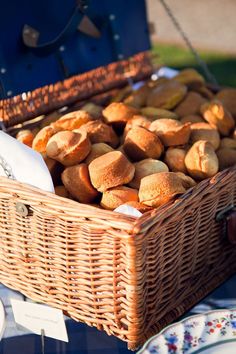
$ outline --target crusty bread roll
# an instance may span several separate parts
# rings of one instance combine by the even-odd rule
[[[137,108],[137,109],[142,107],[145,106],[147,98],[151,88],[146,84],[145,84],[138,89],[132,92],[128,97],[124,99],[124,103],[130,106]]]
[[[118,137],[114,131],[111,126],[109,126],[101,121],[97,120],[86,123],[86,124],[83,125],[78,129],[75,130],[75,132],[83,133],[87,133],[88,136],[92,144],[99,143],[106,143],[114,148],[118,145],[119,141]]]
[[[57,111],[55,111],[45,116],[41,116],[42,120],[40,123],[40,129],[44,128],[44,127],[48,126],[52,123],[59,119],[62,115],[63,114]]]
[[[37,151],[41,153],[43,153],[46,151],[46,147],[48,142],[50,138],[58,132],[58,130],[57,129],[52,127],[53,126],[46,126],[39,131],[34,138],[32,145],[32,148]]]
[[[131,201],[138,202],[138,192],[136,189],[132,189],[124,186],[120,186],[108,190],[103,193],[101,201],[101,206],[106,209],[113,210],[125,203]]]
[[[133,118],[128,121],[125,127],[124,132],[124,136],[126,136],[129,130],[134,127],[136,126],[140,126],[145,128],[147,129],[149,128],[151,123],[148,119],[143,116],[139,115],[134,115]]]
[[[106,123],[116,123],[119,125],[124,126],[128,121],[130,119],[135,115],[138,114],[138,110],[136,108],[132,107],[120,102],[113,102],[104,109],[103,112],[104,119]]]
[[[200,113],[200,106],[206,102],[206,99],[196,92],[191,91],[189,92],[188,92],[184,99],[181,101],[175,109],[175,111],[178,115],[182,117],[187,115],[191,115]]]
[[[164,109],[154,107],[146,106],[148,107],[143,107],[141,110],[141,114],[145,116],[151,121],[161,118],[167,118],[177,120],[179,119],[179,117],[175,112]]]
[[[210,142],[216,151],[219,147],[220,143],[220,136],[218,130],[213,127],[210,124],[202,122],[204,123],[195,123],[191,125],[191,130],[190,141],[192,144],[200,140],[204,140]]]
[[[185,157],[187,152],[186,151],[184,148],[168,148],[165,154],[165,156],[164,161],[172,172],[178,172],[187,173],[187,170],[185,164]]]
[[[99,194],[96,189],[93,188],[90,181],[87,164],[82,163],[77,165],[68,167],[63,171],[62,176],[62,181],[66,189],[70,194],[75,199],[82,203],[90,203],[94,201],[94,200]]]
[[[203,86],[205,82],[204,77],[198,73],[195,69],[190,68],[186,68],[188,69],[181,70],[172,80],[176,81],[187,86],[190,89],[194,89]]]
[[[222,135],[224,136],[228,136],[233,130],[235,126],[235,122],[234,119],[229,111],[223,106],[221,102],[216,100],[212,100],[211,102],[203,104],[201,107],[201,112],[205,120],[211,125],[217,128]]]
[[[163,151],[163,146],[160,140],[156,134],[142,127],[136,126],[129,130],[125,138],[123,147],[128,156],[134,161],[138,161],[147,158],[151,158],[158,159],[161,155]]]
[[[114,151],[112,147],[104,143],[97,143],[92,145],[91,150],[85,161],[86,164],[90,164],[92,161],[98,157],[103,155],[109,152]]]
[[[189,115],[185,116],[180,119],[180,122],[184,124],[184,123],[188,123],[188,122],[192,123],[205,122],[205,120],[199,115],[198,115],[194,114],[196,115]]]
[[[219,162],[220,171],[221,170],[236,165],[236,151],[235,149],[227,148],[221,148],[216,152]]]
[[[60,162],[65,166],[71,166],[79,163],[85,159],[88,155],[91,149],[91,144],[88,138],[86,133],[77,133],[70,131],[61,131],[56,134],[49,139],[46,149],[47,156]]]
[[[49,171],[51,175],[54,185],[60,184],[61,182],[60,177],[61,179],[61,174],[64,168],[62,164],[61,164],[57,161],[53,159],[48,157],[46,154],[47,153],[41,153],[42,157],[43,157]]]
[[[169,82],[154,87],[148,96],[147,101],[147,106],[155,107],[159,108],[170,109],[174,108],[185,96],[187,92],[187,87],[177,82],[173,81],[169,81]]]
[[[235,119],[236,117],[236,89],[234,88],[227,88],[219,91],[216,96],[217,99],[222,102],[222,103],[227,110],[231,112]]]
[[[165,146],[173,146],[184,145],[188,143],[190,135],[191,130],[190,129],[190,125],[192,124],[188,123],[182,124],[181,122],[170,119],[160,119],[153,121],[150,126],[149,130],[156,133],[157,134],[164,145]]]
[[[223,138],[220,143],[220,148],[225,148],[236,149],[236,139],[227,138]]]
[[[51,124],[51,126],[59,131],[66,130],[72,130],[77,129],[83,125],[84,124],[92,120],[92,118],[88,112],[82,110],[78,110],[78,111],[71,112],[64,115],[56,121],[55,122]]]
[[[195,186],[197,184],[196,181],[189,176],[181,172],[176,172],[177,175],[182,179],[184,188],[188,189]]]
[[[167,202],[172,199],[176,195],[184,193],[186,190],[183,185],[183,180],[176,174],[172,172],[161,172],[144,177],[141,181],[139,192],[139,198],[140,202],[148,206],[157,207]]]
[[[135,172],[134,177],[130,183],[128,184],[133,188],[139,189],[140,185],[141,179],[146,176],[160,172],[168,172],[169,170],[167,165],[161,161],[150,158],[142,160],[136,163],[134,163],[135,168]]]
[[[62,185],[58,185],[60,186],[56,186],[55,189],[55,194],[61,197],[68,198],[69,198],[69,194],[65,187]]]
[[[132,179],[134,175],[135,169],[133,165],[129,161],[120,151],[112,151],[93,160],[89,165],[89,172],[92,184],[98,191],[103,192],[108,189],[129,183]]]
[[[32,142],[33,144],[34,137],[33,133],[29,130],[21,130],[17,133],[16,138],[17,140],[30,147],[32,147]]]
[[[103,107],[102,107],[91,102],[89,102],[87,103],[80,109],[86,112],[95,119],[100,119],[102,117],[102,113]]]
[[[219,168],[219,162],[216,154],[213,147],[209,142],[200,140],[193,144],[193,145],[187,153],[185,159],[185,164],[189,174],[195,179],[201,180],[213,176],[218,172]]]

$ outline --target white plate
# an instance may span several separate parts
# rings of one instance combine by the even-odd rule
[[[5,313],[3,304],[0,299],[0,340],[1,340],[5,327]]]
[[[208,312],[186,318],[182,321],[171,325],[158,334],[152,337],[137,354],[206,354],[236,354],[236,310],[218,310],[214,311]]]

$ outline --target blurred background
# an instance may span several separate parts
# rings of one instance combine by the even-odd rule
[[[236,21],[235,17],[236,11],[236,0],[199,0],[195,1],[191,0],[165,0],[184,31],[191,41],[193,45],[198,51],[202,59],[206,61],[210,70],[215,76],[219,84],[227,86],[236,86]],[[152,35],[153,47],[154,53],[158,55],[157,59],[158,63],[179,69],[190,66],[195,68],[201,71],[195,59],[190,51],[186,46],[180,34],[176,29],[167,13],[159,0],[147,0],[147,4],[149,20],[154,31]]]

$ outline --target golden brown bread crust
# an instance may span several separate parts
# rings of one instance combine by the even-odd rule
[[[125,203],[131,201],[138,202],[138,192],[136,189],[132,189],[124,186],[119,186],[121,187],[116,187],[108,190],[103,193],[100,205],[104,208],[106,209],[113,210]]]
[[[90,177],[92,184],[98,191],[103,192],[108,189],[129,183],[132,179],[134,175],[135,168],[123,154],[119,151],[112,151],[93,160],[89,165],[89,171]]]
[[[190,129],[191,124],[189,123],[182,124],[181,122],[170,119],[160,119],[153,121],[150,126],[149,130],[154,132],[158,135],[164,146],[173,146],[184,145],[188,143],[190,135],[191,130]]]
[[[161,172],[167,172],[169,171],[168,167],[164,162],[150,158],[142,160],[136,163],[134,163],[135,168],[135,172],[134,177],[130,183],[128,184],[133,188],[139,189],[140,185],[141,179],[149,175]]]
[[[195,92],[191,91],[189,92],[188,92],[184,99],[181,101],[175,109],[175,111],[178,115],[182,117],[187,115],[191,115],[200,113],[200,106],[206,102],[206,99],[204,98],[199,94]]]
[[[84,160],[88,155],[91,149],[91,144],[86,134],[87,133],[77,133],[70,131],[61,131],[56,134],[49,139],[48,143],[46,148],[47,156],[60,162],[65,166],[72,166],[77,164]]]
[[[205,122],[205,120],[199,115],[193,114],[195,115],[188,115],[181,118],[180,121],[183,124],[188,122],[192,123]]]
[[[187,87],[177,82],[173,81],[169,81],[169,82],[154,87],[148,96],[147,101],[147,106],[155,107],[160,108],[167,109],[171,109],[175,107],[185,96],[187,92]]]
[[[145,128],[147,129],[149,128],[151,123],[148,119],[143,116],[139,115],[134,115],[133,118],[128,121],[125,127],[124,132],[124,137],[126,136],[129,130],[136,126],[140,126]]]
[[[221,148],[216,152],[219,162],[220,171],[221,170],[236,165],[236,151],[235,149],[227,148]]]
[[[29,130],[21,130],[17,133],[16,138],[17,140],[30,147],[32,147],[32,145],[34,138],[34,134]]]
[[[187,170],[185,164],[185,158],[187,151],[183,148],[168,148],[165,154],[165,156],[164,161],[172,172],[178,172],[187,173]]]
[[[55,194],[61,197],[68,198],[69,198],[69,194],[65,187],[62,185],[58,185],[60,186],[56,186],[55,189]]]
[[[187,153],[185,159],[185,164],[188,171],[189,175],[195,179],[201,180],[213,176],[218,172],[219,168],[219,162],[216,154],[213,147],[209,142],[200,140],[193,144],[193,145]]]
[[[103,155],[109,152],[114,151],[112,147],[104,143],[97,143],[92,145],[91,150],[85,161],[86,164],[90,164],[92,161],[98,157]]]
[[[163,118],[167,118],[177,120],[179,119],[179,117],[175,112],[160,108],[153,107],[147,106],[148,107],[144,107],[140,110],[142,115],[146,116],[147,117],[149,121],[153,121],[157,119]]]
[[[179,194],[185,193],[186,190],[183,185],[183,180],[176,174],[172,172],[160,172],[162,173],[153,174],[149,176],[144,177],[141,181],[139,192],[139,198],[142,203],[149,206],[157,207],[169,201],[175,196]]]
[[[172,80],[176,81],[185,85],[190,89],[195,89],[203,86],[205,82],[204,77],[198,73],[195,69],[190,68],[186,68],[188,69],[181,70]]]
[[[51,126],[46,126],[39,131],[34,138],[32,145],[32,148],[37,151],[41,153],[43,153],[46,151],[46,147],[48,142],[50,138],[58,132],[59,131],[55,128]]]
[[[219,147],[220,143],[220,136],[218,130],[213,127],[210,124],[202,122],[204,123],[195,123],[191,125],[191,130],[190,141],[193,145],[196,141],[203,140],[207,141],[212,144],[213,147],[216,151]]]
[[[118,123],[122,125],[125,125],[134,115],[138,114],[138,110],[136,108],[132,107],[120,102],[114,102],[109,105],[103,110],[103,114],[105,122],[109,124],[114,123]]]
[[[184,188],[188,189],[195,186],[197,184],[196,181],[189,176],[181,172],[176,172],[177,176],[181,178],[182,179]]]
[[[224,106],[228,110],[229,110],[236,120],[236,89],[234,88],[228,88],[222,90],[217,93],[216,98],[220,101],[221,101]]]
[[[151,89],[147,84],[142,85],[139,89],[132,92],[128,97],[124,99],[124,103],[130,106],[137,108],[137,109],[142,107],[145,106],[147,99],[149,93]]]
[[[212,100],[211,102],[203,104],[201,107],[201,112],[205,120],[211,125],[217,128],[220,133],[224,136],[228,136],[233,130],[235,126],[235,122],[234,119],[229,111],[223,106],[221,102],[216,100]]]
[[[138,161],[147,158],[151,158],[158,159],[161,155],[163,151],[163,146],[160,140],[156,134],[142,127],[136,126],[129,130],[126,136],[123,147],[128,156],[135,161]]]
[[[101,121],[100,120],[96,120],[87,123],[81,126],[80,128],[75,130],[75,132],[83,133],[87,133],[88,136],[92,144],[99,143],[106,143],[114,148],[118,145],[119,141],[118,137],[114,131],[111,126],[109,126]]]
[[[82,203],[92,203],[99,194],[96,189],[93,188],[90,181],[87,164],[83,164],[85,163],[69,167],[68,167],[63,171],[62,176],[62,181],[66,189],[71,195],[73,197],[77,200]]]
[[[222,140],[221,138],[220,147],[221,148],[225,148],[236,149],[236,139],[228,138],[223,138]]]
[[[81,110],[77,110],[79,111],[74,111],[66,114],[59,118],[58,120],[51,124],[51,126],[59,131],[66,130],[72,130],[80,128],[82,125],[92,120],[93,119],[90,115],[90,114],[85,111]]]

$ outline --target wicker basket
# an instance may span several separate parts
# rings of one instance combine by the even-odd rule
[[[181,198],[154,211],[148,212],[138,219],[131,217],[81,204],[6,178],[0,178],[0,281],[7,286],[18,290],[32,299],[61,309],[73,319],[84,322],[128,342],[128,348],[134,349],[143,344],[145,340],[182,314],[236,271],[236,247],[231,245],[227,237],[225,223],[216,221],[216,215],[229,206],[236,205],[236,168],[232,168],[217,174],[214,178],[205,180],[184,194]],[[6,121],[11,121],[5,110]],[[26,207],[23,214],[19,205]]]

